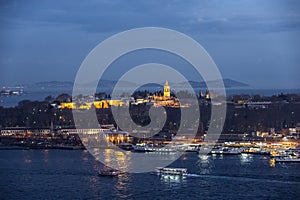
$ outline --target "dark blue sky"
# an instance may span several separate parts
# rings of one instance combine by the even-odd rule
[[[300,88],[300,0],[225,0],[171,1],[127,1],[123,0],[89,1],[52,1],[48,0],[26,1],[11,1],[0,1],[0,85],[28,83],[43,81],[60,80],[74,81],[77,70],[85,57],[97,44],[113,34],[133,28],[149,26],[155,26],[169,28],[185,33],[199,42],[208,52],[214,60],[224,78],[229,78],[247,83],[256,88]]]

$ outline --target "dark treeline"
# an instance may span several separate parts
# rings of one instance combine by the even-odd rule
[[[272,128],[279,130],[284,128],[293,127],[300,122],[300,95],[289,94],[287,95],[281,94],[270,97],[264,97],[257,95],[252,96],[246,95],[237,95],[228,97],[227,110],[227,114],[223,131],[225,133],[250,133],[254,131],[266,131]],[[66,94],[62,94],[55,98],[49,96],[43,101],[33,101],[25,100],[20,102],[16,107],[10,108],[0,107],[0,128],[11,127],[49,128],[53,123],[54,127],[70,128],[74,128],[74,124],[72,110],[68,109],[61,109],[52,105],[72,100],[71,96]],[[150,105],[143,104],[130,107],[130,114],[133,121],[142,126],[146,125],[150,123],[149,112]],[[200,117],[199,134],[202,134],[209,127],[211,106],[209,100],[199,98]],[[180,124],[180,108],[166,108],[167,121],[162,131],[176,132]],[[97,118],[100,124],[116,124],[110,108],[105,109],[96,109]],[[244,104],[237,106],[237,102],[242,100],[248,102],[258,102],[271,101],[266,107],[251,107]],[[102,94],[104,99],[110,95]]]

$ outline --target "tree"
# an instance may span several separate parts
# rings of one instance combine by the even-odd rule
[[[45,97],[44,101],[48,102],[49,103],[53,101],[55,99],[50,95],[46,97]]]
[[[69,102],[73,99],[72,98],[69,94],[63,93],[64,94],[60,94],[58,97],[57,96],[55,100],[59,102]]]

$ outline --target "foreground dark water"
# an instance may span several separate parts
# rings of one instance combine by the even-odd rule
[[[102,164],[97,161],[86,151],[76,150],[72,151],[62,150],[0,150],[0,199],[269,199],[273,198],[280,199],[297,199],[300,195],[300,163],[293,163],[270,165],[270,159],[266,156],[245,155],[239,156],[199,156],[195,153],[186,153],[178,160],[174,162],[171,166],[176,167],[187,167],[189,172],[195,175],[185,179],[173,180],[165,179],[149,173],[143,174],[124,174],[114,178],[108,177],[98,177],[97,173]]]

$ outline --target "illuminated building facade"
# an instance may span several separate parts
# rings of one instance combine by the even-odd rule
[[[169,87],[168,82],[166,79],[166,82],[164,86],[164,97],[165,99],[169,99],[170,97],[170,85]]]
[[[116,100],[106,99],[95,101],[79,102],[81,103],[73,102],[63,102],[60,104],[60,108],[65,109],[90,109],[94,108],[99,109],[104,109],[112,107],[112,106],[117,107],[121,107],[130,103],[133,105],[146,104],[151,104],[154,106],[178,107],[187,107],[187,105],[180,105],[179,101],[175,97],[171,96],[171,90],[168,82],[166,79],[166,81],[163,88],[163,95],[161,92],[153,94],[154,95],[148,95],[147,98],[139,99],[134,100],[136,101],[131,102],[127,102],[123,100]]]

